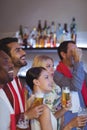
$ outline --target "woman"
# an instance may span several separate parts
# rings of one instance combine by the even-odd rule
[[[26,74],[26,81],[27,83],[30,87],[33,92],[33,94],[37,93],[41,93],[45,94],[51,92],[52,90],[52,85],[51,80],[49,74],[46,70],[45,68],[41,67],[34,67],[30,69],[29,69]],[[37,119],[35,119],[31,120],[31,130],[47,130],[45,129],[50,130],[57,130],[57,121],[55,117],[53,115],[49,109],[46,105],[44,105],[44,109],[42,115]]]

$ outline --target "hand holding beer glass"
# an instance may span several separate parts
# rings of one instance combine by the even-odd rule
[[[87,122],[87,109],[86,108],[80,108],[78,112],[78,116],[83,116],[84,117],[82,121],[81,120],[79,124],[81,123],[81,125],[83,125],[83,126],[77,128],[77,130],[84,130],[84,128]],[[81,122],[82,122],[82,123]]]
[[[34,101],[32,105],[32,107],[35,107],[43,104],[43,102],[44,94],[42,93],[35,93],[35,97]]]
[[[70,91],[69,87],[63,87],[62,92],[62,106],[63,108],[67,108],[68,107],[67,104],[69,100],[70,102]]]

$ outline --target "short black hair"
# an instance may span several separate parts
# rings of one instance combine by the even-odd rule
[[[7,38],[0,39],[0,50],[2,50],[10,56],[10,47],[9,49],[8,44],[15,42],[18,42],[18,39],[14,37],[5,37]]]
[[[68,41],[64,41],[61,43],[60,44],[58,48],[57,47],[57,52],[61,60],[62,60],[61,52],[67,53],[68,44],[73,43],[71,44],[76,44],[75,41],[69,40]]]

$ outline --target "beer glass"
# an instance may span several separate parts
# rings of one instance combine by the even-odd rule
[[[35,93],[35,97],[34,101],[32,105],[33,107],[43,104],[43,102],[44,94],[42,93]]]
[[[87,116],[87,109],[83,108],[79,108],[78,115],[79,116]],[[79,128],[78,126],[77,130],[84,130],[84,127]]]
[[[70,100],[70,91],[69,87],[63,87],[62,92],[62,107],[65,107],[63,108],[67,107],[67,101]]]

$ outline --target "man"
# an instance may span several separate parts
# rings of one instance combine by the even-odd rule
[[[61,60],[58,65],[54,73],[54,80],[56,83],[57,84],[62,88],[65,86],[67,86],[71,89],[69,90],[77,91],[79,95],[80,99],[80,103],[81,107],[83,107],[84,109],[85,106],[81,92],[82,90],[82,86],[84,85],[85,73],[83,67],[83,63],[81,61],[81,53],[80,49],[77,48],[75,42],[73,41],[66,41],[62,42],[58,48],[58,53]],[[65,116],[64,124],[67,124],[73,117],[77,115],[77,113],[73,113],[73,115],[70,111],[66,113]]]
[[[3,84],[5,84],[9,81],[12,81],[13,79],[13,64],[10,58],[4,51],[0,50],[0,74],[1,72],[0,77],[0,87],[2,88],[3,88]],[[2,84],[2,87],[1,86]]]
[[[11,125],[10,121],[15,123],[10,116],[11,114],[11,117],[14,116],[14,111],[11,105],[10,104],[9,99],[7,97],[6,93],[5,93],[8,89],[8,87],[6,83],[12,81],[13,77],[13,65],[10,58],[5,52],[1,51],[0,52],[0,73],[1,71],[0,78],[0,130],[10,130],[8,129],[13,130],[11,129],[12,127],[12,123]],[[12,95],[10,95],[9,98],[12,98]]]
[[[20,81],[18,77],[17,78],[17,74],[19,70],[21,67],[26,65],[27,63],[25,59],[26,55],[26,54],[23,49],[22,49],[18,43],[18,42],[17,38],[12,38],[8,37],[8,38],[1,39],[0,42],[0,49],[4,51],[10,56],[12,61],[14,65],[14,80],[8,84],[8,85],[13,93],[14,97],[15,97],[14,106],[15,112],[17,116],[16,116],[16,120],[18,120],[20,114],[23,113],[29,117],[26,117],[30,119],[34,118],[38,118],[38,116],[40,116],[42,114],[43,110],[43,105],[30,109],[30,107],[26,112],[25,109],[25,97],[24,92],[25,94],[25,88],[23,87],[22,86]]]
[[[12,61],[14,65],[14,77],[16,77],[18,72],[20,68],[26,65],[27,65],[26,59],[25,56],[26,58],[26,53],[25,52],[20,46],[18,43],[18,39],[16,38],[12,38],[8,37],[8,38],[1,39],[0,42],[0,49],[4,51],[10,56]]]

